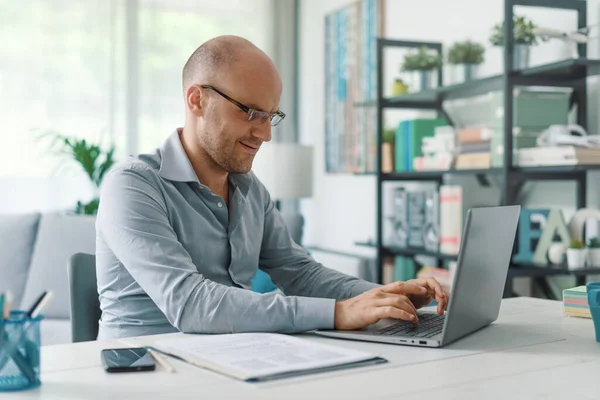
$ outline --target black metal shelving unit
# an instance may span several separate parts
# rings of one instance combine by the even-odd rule
[[[416,109],[433,110],[445,116],[442,106],[444,100],[483,94],[493,90],[504,90],[504,149],[513,149],[513,88],[520,86],[568,87],[573,89],[572,103],[577,105],[577,119],[579,124],[587,129],[587,76],[600,75],[600,60],[587,59],[586,44],[578,44],[579,58],[561,61],[520,70],[513,70],[513,26],[514,6],[528,6],[571,10],[578,13],[578,29],[587,26],[587,4],[585,0],[505,0],[504,15],[504,35],[505,41],[503,74],[449,86],[442,86],[443,77],[441,67],[438,71],[438,87],[420,92],[389,98],[383,96],[383,80],[384,50],[388,48],[416,48],[425,46],[442,54],[442,43],[408,41],[379,38],[377,42],[377,77],[378,95],[376,101],[355,106],[377,106],[377,210],[376,214],[377,222],[376,242],[378,274],[378,280],[382,283],[383,271],[383,257],[391,255],[415,256],[420,255],[434,257],[440,261],[453,260],[458,256],[430,252],[419,249],[384,247],[382,243],[383,231],[383,183],[391,181],[425,181],[443,183],[444,177],[451,174],[472,175],[485,185],[490,174],[500,178],[501,205],[517,204],[517,195],[525,182],[544,180],[566,180],[576,182],[576,208],[585,207],[587,190],[587,170],[600,169],[600,165],[555,166],[545,167],[513,167],[513,151],[504,151],[503,166],[482,170],[462,170],[382,173],[383,114],[386,109]],[[533,265],[511,264],[505,290],[505,297],[514,295],[512,281],[515,277],[526,276],[534,279],[547,296],[551,298],[551,291],[545,280],[547,276],[566,275],[576,276],[579,285],[584,282],[587,275],[600,273],[600,268],[589,268],[572,272],[563,267],[548,268]]]

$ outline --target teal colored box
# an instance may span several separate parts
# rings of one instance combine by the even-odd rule
[[[568,124],[571,91],[551,89],[538,90],[518,88],[513,91],[513,126],[528,127],[547,127],[554,124]],[[451,118],[457,126],[483,126],[504,129],[504,91],[491,91],[484,95],[447,101],[447,110]]]

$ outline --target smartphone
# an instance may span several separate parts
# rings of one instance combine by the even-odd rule
[[[107,372],[123,372],[146,371],[150,371],[155,370],[155,363],[151,354],[144,348],[121,348],[119,349],[105,349],[101,351],[101,356],[104,367]]]

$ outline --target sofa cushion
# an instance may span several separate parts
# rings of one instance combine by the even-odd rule
[[[26,283],[33,249],[40,217],[40,213],[30,213],[26,214],[0,214],[0,291],[11,290],[14,295],[13,304],[13,308],[20,307],[22,298]]]
[[[54,297],[43,313],[47,318],[70,318],[69,291],[67,268],[68,259],[76,252],[95,253],[95,217],[78,215],[72,215],[59,212],[42,214],[32,257],[29,274],[23,298],[24,307],[29,307],[43,291],[50,290],[54,291]]]
[[[68,319],[60,319],[46,318],[41,321],[40,327],[41,335],[41,345],[45,346],[50,345],[54,345],[72,343],[71,336],[71,321]]]

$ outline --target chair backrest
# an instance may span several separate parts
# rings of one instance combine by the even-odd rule
[[[73,342],[91,341],[96,340],[98,332],[98,323],[101,316],[100,302],[98,297],[95,260],[95,255],[83,253],[76,253],[70,257],[68,264],[68,271],[70,294],[71,329]]]

